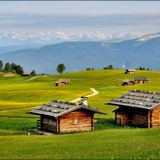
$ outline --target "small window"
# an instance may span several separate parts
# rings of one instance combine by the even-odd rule
[[[75,125],[78,124],[78,119],[74,119],[74,123]]]
[[[116,123],[120,125],[121,125],[121,118],[116,118]]]

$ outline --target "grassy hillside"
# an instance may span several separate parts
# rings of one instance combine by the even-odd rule
[[[123,70],[93,70],[87,71],[52,75],[40,76],[34,79],[30,79],[30,77],[23,77],[16,75],[14,77],[6,78],[0,72],[0,136],[1,142],[0,155],[0,159],[34,159],[65,158],[69,159],[73,158],[76,159],[91,158],[118,159],[120,158],[125,159],[134,158],[136,159],[159,158],[160,156],[159,152],[160,148],[160,129],[138,129],[126,127],[126,128],[118,126],[114,124],[114,114],[111,112],[117,107],[105,105],[105,103],[127,92],[132,89],[136,89],[154,91],[160,92],[160,82],[159,80],[160,72],[146,71],[136,71],[136,73],[129,75],[124,74]],[[70,101],[76,98],[92,93],[90,88],[94,88],[100,93],[97,95],[89,98],[88,102],[90,106],[97,108],[107,113],[109,115],[100,115],[96,114],[95,117],[98,121],[95,125],[95,132],[88,132],[71,134],[53,135],[49,136],[43,135],[39,135],[30,130],[31,129],[36,127],[36,121],[40,117],[26,113],[34,108],[50,101],[53,99],[65,100]],[[135,86],[121,86],[122,80],[127,79],[133,80],[137,76],[146,76],[151,80],[151,84],[139,84]],[[56,87],[53,83],[60,78],[69,78],[71,81],[70,85],[63,87]],[[29,131],[32,135],[27,135]]]

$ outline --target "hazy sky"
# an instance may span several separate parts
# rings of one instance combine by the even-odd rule
[[[0,32],[9,32],[13,31],[18,32],[23,31],[27,32],[38,31],[52,31],[75,32],[81,32],[98,31],[114,33],[127,32],[132,32],[153,33],[160,31],[160,1],[0,1]]]

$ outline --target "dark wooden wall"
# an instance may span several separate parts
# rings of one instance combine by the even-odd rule
[[[134,110],[130,117],[129,118],[129,123],[131,126],[138,127],[148,128],[148,110]]]
[[[58,129],[57,126],[58,128],[57,121],[54,117],[45,116],[41,116],[41,129],[45,131],[57,132]]]
[[[147,128],[148,126],[148,111],[146,110],[136,109],[128,108],[130,109],[126,109],[125,112],[119,113],[115,113],[115,120],[117,124],[120,123],[120,125],[125,126],[125,125],[127,126],[142,127]]]
[[[116,113],[115,111],[115,121],[116,123],[121,125],[123,126],[127,125],[128,126],[140,127],[147,128],[155,127],[153,128],[160,127],[160,106],[155,107],[152,111],[151,111],[143,109],[126,109],[125,112],[120,113]]]

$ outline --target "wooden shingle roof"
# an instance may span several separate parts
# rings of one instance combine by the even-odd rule
[[[40,115],[45,115],[57,118],[61,116],[71,112],[79,109],[83,109],[96,113],[103,114],[107,114],[97,109],[93,108],[89,106],[85,106],[76,104],[75,103],[59,101],[58,100],[54,100],[52,101],[47,104],[41,105],[43,106],[38,107],[28,113]]]
[[[156,92],[147,91],[133,90],[115,99],[111,100],[108,104],[112,105],[128,107],[139,108],[150,110],[151,110],[156,107],[160,105],[160,93]]]

